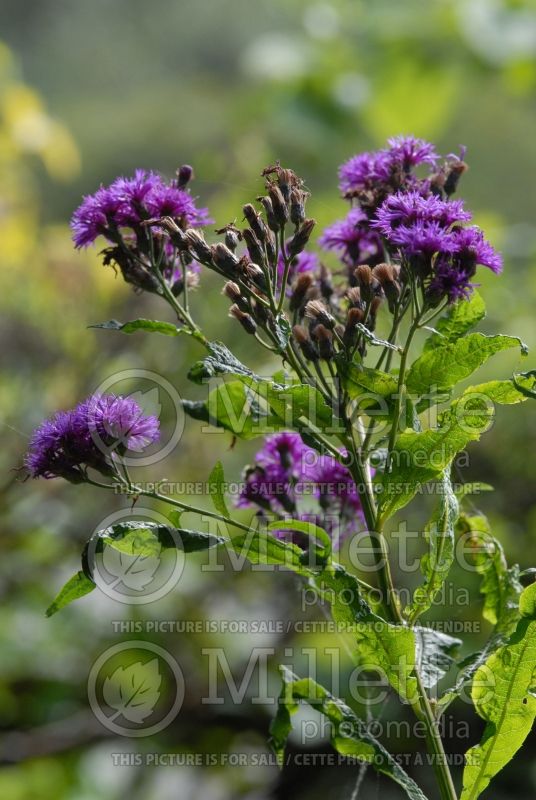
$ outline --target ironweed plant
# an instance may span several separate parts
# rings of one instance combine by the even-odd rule
[[[103,260],[139,292],[152,292],[168,304],[176,321],[137,320],[104,323],[99,327],[127,333],[141,331],[195,339],[204,355],[187,373],[191,381],[212,386],[203,401],[183,401],[184,411],[195,420],[225,429],[236,439],[264,438],[253,465],[245,469],[234,513],[229,510],[223,466],[218,461],[208,480],[214,511],[206,511],[160,490],[157,475],[150,484],[131,480],[126,453],[146,450],[159,437],[159,423],[132,398],[100,393],[42,423],[35,433],[25,463],[30,476],[62,479],[118,492],[125,498],[151,497],[171,506],[168,524],[125,522],[99,531],[82,554],[82,569],[66,584],[49,610],[49,615],[94,589],[94,555],[109,548],[144,557],[155,543],[189,552],[215,548],[241,554],[254,563],[289,569],[330,603],[332,618],[349,642],[357,665],[380,673],[423,725],[441,799],[458,798],[440,733],[441,718],[452,701],[468,688],[477,714],[487,723],[481,740],[467,751],[460,800],[475,800],[514,755],[527,736],[535,716],[536,585],[521,586],[532,571],[509,566],[484,517],[467,499],[484,485],[454,486],[450,477],[454,458],[491,427],[495,404],[516,404],[535,397],[536,370],[467,387],[455,395],[456,387],[499,350],[526,348],[517,337],[471,332],[485,314],[484,302],[473,287],[478,267],[500,273],[502,261],[455,194],[467,166],[462,153],[441,158],[430,143],[411,137],[391,139],[384,150],[357,155],[340,167],[340,188],[349,205],[347,216],[324,230],[317,243],[339,265],[333,270],[311,246],[316,222],[306,214],[309,194],[301,178],[277,162],[263,170],[264,192],[238,214],[244,223],[230,223],[216,230],[218,241],[210,243],[202,230],[213,222],[189,191],[193,168],[183,165],[172,181],[142,170],[86,197],[72,218],[73,239],[78,249],[104,239]],[[425,798],[421,789],[371,732],[367,721],[309,677],[298,677],[282,666],[283,687],[270,733],[272,746],[282,762],[293,713],[303,700],[329,719],[333,748],[395,780],[413,800]],[[484,618],[494,626],[485,648],[457,664],[457,679],[441,694],[436,685],[456,661],[459,640],[418,622],[442,591],[455,557],[458,538],[480,578]],[[230,315],[250,339],[252,353],[261,347],[280,360],[280,370],[266,379],[238,359],[223,342],[210,340],[197,322],[195,289],[207,269],[221,277]],[[393,583],[385,526],[391,518],[430,488],[437,505],[422,534],[421,582],[405,602]],[[368,536],[375,569],[364,576],[337,559],[341,547]],[[214,519],[225,536],[180,527],[183,511]]]

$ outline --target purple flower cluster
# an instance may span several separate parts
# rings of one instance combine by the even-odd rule
[[[407,174],[415,167],[421,164],[435,165],[438,158],[433,145],[421,139],[410,137],[395,137],[388,140],[388,148],[373,152],[367,152],[354,156],[342,165],[339,170],[340,188],[343,194],[348,195],[370,191],[376,191],[380,186],[387,190],[389,186],[400,181],[402,176]]]
[[[206,208],[198,208],[190,192],[173,181],[167,183],[159,174],[138,169],[132,178],[119,177],[108,187],[101,186],[93,195],[87,195],[72,217],[71,226],[75,245],[79,248],[93,244],[98,237],[102,236],[113,242],[117,242],[120,229],[127,228],[137,232],[141,222],[148,219],[169,216],[180,221],[185,227],[193,227],[205,225],[211,222]]]
[[[159,422],[156,417],[144,414],[137,402],[131,398],[113,395],[93,395],[71,410],[58,412],[50,419],[45,420],[33,433],[24,463],[32,477],[62,477],[73,482],[84,481],[86,468],[93,468],[104,474],[111,474],[111,462],[115,453],[122,454],[127,450],[141,451],[159,438]]]
[[[350,268],[366,263],[372,266],[382,260],[383,251],[381,239],[378,233],[370,228],[367,216],[360,208],[352,208],[344,219],[337,221],[325,229],[319,240],[320,245],[324,250],[336,252],[344,264]]]
[[[429,278],[428,293],[433,298],[447,297],[451,302],[468,296],[473,286],[471,279],[475,273],[477,265],[486,266],[498,274],[502,269],[502,258],[485,239],[481,231],[475,226],[463,227],[463,223],[471,221],[471,213],[464,209],[462,201],[444,199],[434,194],[422,195],[415,191],[405,192],[400,191],[387,197],[378,210],[371,224],[374,229],[380,231],[388,244],[407,262],[414,265],[425,278]]]
[[[353,268],[363,263],[373,267],[386,259],[401,265],[400,278],[402,284],[414,275],[432,304],[437,304],[443,297],[452,302],[469,296],[474,285],[472,281],[478,265],[487,267],[497,274],[502,270],[502,259],[476,226],[465,227],[472,217],[464,207],[463,201],[450,199],[461,175],[468,168],[463,160],[464,150],[460,157],[449,155],[439,167],[439,157],[431,143],[412,137],[397,137],[389,140],[387,148],[354,156],[340,167],[340,188],[353,205],[347,216],[326,228],[319,242],[324,249],[335,251],[352,276]],[[426,167],[428,173],[420,177],[413,171],[420,166]]]
[[[289,513],[298,518],[315,521],[331,533],[334,540],[351,532],[363,519],[362,508],[356,486],[347,467],[329,455],[320,455],[304,443],[298,433],[282,432],[265,437],[263,446],[255,456],[255,465],[246,469],[244,475],[244,486],[237,502],[238,507],[256,507],[263,511],[278,514]],[[306,508],[306,500],[314,500],[314,508]]]

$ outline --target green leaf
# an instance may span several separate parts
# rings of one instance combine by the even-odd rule
[[[278,345],[281,351],[284,351],[287,347],[290,339],[291,331],[291,325],[285,316],[281,314],[275,318],[273,325],[273,331],[277,340]]]
[[[429,545],[429,551],[422,556],[420,565],[421,571],[425,579],[424,583],[415,590],[412,603],[405,611],[411,626],[424,611],[429,609],[447,577],[454,558],[454,527],[458,514],[458,502],[453,492],[448,468],[443,473],[442,481],[437,485],[441,487],[441,495],[439,505],[424,530],[425,538]]]
[[[188,378],[194,382],[200,384],[205,380],[224,374],[237,376],[252,377],[258,380],[263,380],[258,376],[256,376],[254,372],[239,361],[223,343],[219,342],[209,342],[207,345],[209,355],[192,366],[188,374]]]
[[[281,428],[282,424],[279,416],[263,409],[260,405],[253,389],[241,380],[223,382],[210,392],[207,401],[183,401],[183,408],[189,416],[218,428],[223,428],[238,437],[246,440],[272,433]]]
[[[94,590],[95,586],[94,582],[87,577],[82,571],[80,571],[70,578],[60,591],[51,605],[47,608],[46,613],[47,618],[51,616],[70,603]]]
[[[332,549],[332,543],[331,538],[325,530],[312,522],[292,519],[293,520],[274,521],[268,525],[268,530],[297,531],[311,537],[322,545],[323,549],[323,559],[329,560]]]
[[[398,382],[395,376],[372,368],[365,367],[357,363],[348,364],[339,359],[338,365],[343,385],[351,399],[359,398],[359,410],[365,410],[372,408],[383,410],[387,413],[389,409],[384,404],[390,404],[398,390]],[[385,403],[378,402],[378,398],[382,399]]]
[[[406,386],[409,393],[419,396],[431,394],[435,395],[448,392],[460,381],[468,377],[492,355],[502,350],[519,346],[523,355],[527,353],[526,345],[517,337],[499,335],[489,336],[479,333],[473,333],[444,345],[425,351],[411,366],[406,377]]]
[[[305,561],[307,553],[295,544],[278,539],[274,535],[252,529],[245,533],[234,536],[230,540],[226,540],[224,546],[227,550],[232,550],[242,558],[247,560],[254,564],[267,564],[284,567],[301,575],[307,576],[312,574]]]
[[[485,317],[486,311],[484,301],[478,293],[474,290],[469,300],[463,299],[450,306],[446,315],[440,318],[435,327],[436,332],[425,341],[424,348],[425,352],[455,341],[461,337]]]
[[[356,663],[363,667],[380,670],[400,696],[411,704],[417,704],[417,684],[414,676],[415,660],[415,639],[413,631],[409,627],[389,623],[373,612],[368,604],[363,600],[359,584],[355,577],[346,572],[340,564],[333,564],[316,577],[315,584],[321,593],[331,602],[333,619],[351,636],[355,646],[354,651]]]
[[[414,628],[416,647],[416,661],[423,685],[428,689],[433,689],[449,670],[455,661],[454,657],[463,642],[459,639],[430,628],[417,626]]]
[[[477,713],[487,723],[480,743],[472,747],[466,754],[466,766],[464,770],[461,800],[476,800],[486,788],[492,779],[514,756],[531,730],[536,714],[535,682],[536,678],[536,584],[532,584],[521,594],[520,605],[521,619],[508,642],[491,655],[477,671],[473,682],[472,697]]]
[[[484,596],[483,617],[496,627],[497,632],[509,635],[515,627],[519,618],[519,600],[522,590],[519,580],[519,567],[515,565],[509,569],[500,542],[493,537],[487,518],[481,514],[461,514],[457,526],[458,533],[463,536],[477,573],[482,576],[480,591]]]
[[[274,412],[279,418],[285,428],[298,427],[300,419],[304,419],[320,430],[328,430],[333,431],[338,424],[334,417],[332,408],[328,405],[318,390],[308,384],[295,383],[285,386],[280,386],[264,381],[257,389],[261,397],[265,398]]]
[[[209,482],[211,498],[214,506],[217,511],[224,516],[229,517],[229,511],[228,511],[225,499],[225,477],[222,463],[217,461],[209,477]]]
[[[271,744],[281,765],[283,764],[286,743],[292,728],[291,715],[298,710],[299,702],[305,702],[328,718],[331,724],[331,744],[341,755],[355,759],[362,763],[371,764],[376,771],[389,777],[401,786],[411,800],[427,800],[420,789],[382,745],[368,732],[367,725],[339,698],[334,697],[323,687],[310,678],[300,679],[282,665],[280,671],[283,683],[277,713],[271,725]]]
[[[527,397],[511,379],[502,381],[494,381],[470,387],[440,415],[436,429],[419,432],[408,430],[399,435],[392,455],[390,472],[377,475],[374,482],[378,485],[381,520],[386,519],[409,502],[422,484],[428,481],[441,479],[442,471],[449,466],[453,459],[469,442],[477,440],[490,427],[494,413],[493,403],[513,404],[525,401]],[[534,388],[536,378],[518,375],[515,381],[525,389]]]
[[[138,520],[133,520],[112,525],[93,534],[86,543],[82,555],[82,566],[85,575],[92,581],[94,565],[91,561],[95,554],[102,552],[106,546],[131,556],[138,556],[142,558],[152,558],[163,549],[180,549],[186,553],[202,551],[218,545],[225,541],[223,537],[216,536],[198,531]]]
[[[91,328],[118,331],[129,334],[139,331],[152,332],[170,336],[177,336],[187,332],[186,331],[169,322],[143,319],[138,319],[124,323],[121,323],[115,320],[87,326]]]

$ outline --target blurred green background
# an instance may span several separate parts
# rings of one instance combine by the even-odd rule
[[[407,132],[434,140],[445,154],[467,144],[470,168],[461,192],[505,260],[504,276],[480,275],[489,311],[484,329],[519,335],[534,349],[536,285],[536,4],[530,0],[391,0],[306,2],[299,0],[90,0],[0,0],[0,292],[2,345],[0,398],[3,440],[0,497],[2,511],[0,643],[0,798],[72,800],[130,798],[339,798],[351,796],[357,768],[275,770],[246,767],[153,768],[113,767],[111,752],[263,752],[272,709],[248,703],[202,706],[208,672],[200,648],[223,645],[236,676],[243,674],[253,637],[175,634],[150,637],[175,655],[187,678],[186,702],[177,720],[161,734],[139,741],[114,738],[95,721],[87,704],[87,676],[92,662],[110,645],[131,637],[115,633],[111,621],[125,619],[292,618],[319,614],[300,611],[298,585],[292,575],[201,573],[197,557],[174,593],[145,608],[130,608],[96,593],[47,621],[43,612],[60,586],[78,567],[81,544],[105,515],[121,507],[120,499],[59,482],[19,483],[16,472],[32,429],[47,414],[74,404],[115,371],[144,366],[169,377],[183,396],[196,396],[184,376],[199,350],[181,340],[128,337],[86,329],[93,322],[165,315],[155,298],[136,295],[99,262],[96,252],[74,253],[67,223],[82,194],[139,166],[172,174],[180,163],[193,163],[197,174],[194,189],[220,225],[240,216],[241,205],[259,194],[261,168],[278,158],[302,175],[313,194],[308,210],[323,225],[345,213],[337,194],[337,165],[357,151],[382,145],[388,136]],[[531,567],[535,550],[536,420],[531,404],[499,410],[495,427],[471,453],[464,479],[489,481],[498,491],[479,500],[512,561]],[[235,480],[255,451],[255,442],[231,448],[227,436],[200,436],[198,425],[189,420],[179,448],[147,478],[205,480],[217,457],[224,460],[228,480]],[[244,360],[260,369],[271,367],[227,316],[227,305],[213,276],[205,276],[193,306],[209,335],[226,340]],[[497,781],[492,797],[531,799],[536,793],[534,737]],[[261,636],[253,643],[278,649],[337,646],[328,634],[290,637]],[[471,620],[480,601],[475,581],[461,571],[452,576],[470,589],[472,606],[454,604],[430,616]],[[453,716],[470,720],[471,738],[450,742],[452,752],[462,752],[480,736],[481,724],[459,703]],[[360,797],[401,797],[396,789],[367,774]],[[482,378],[525,367],[511,355],[497,356]],[[292,747],[329,752],[327,739]],[[426,767],[412,772],[433,795]],[[392,749],[404,753],[413,745],[393,736]],[[474,649],[488,631],[485,625],[466,650]],[[391,700],[384,715],[402,714]],[[328,670],[329,659],[320,660],[319,677]],[[417,526],[425,512],[413,509]]]

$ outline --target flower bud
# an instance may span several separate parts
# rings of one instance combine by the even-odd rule
[[[289,305],[290,310],[293,311],[298,310],[303,305],[308,291],[313,283],[313,276],[308,272],[304,272],[298,276],[293,285]]]
[[[243,299],[241,294],[240,287],[236,283],[232,281],[227,281],[222,290],[222,294],[228,298],[231,302],[236,304],[240,303]]]
[[[196,258],[198,260],[202,262],[212,262],[212,253],[211,249],[200,232],[191,228],[186,230],[185,237],[187,243],[190,250]]]
[[[395,278],[396,273],[394,267],[389,264],[380,264],[374,267],[373,272],[374,277],[378,280],[383,290],[388,302],[389,310],[393,313],[400,294],[400,287]]]
[[[243,237],[246,243],[248,249],[249,255],[253,262],[262,265],[264,265],[266,261],[264,250],[261,244],[252,230],[246,227],[243,232]]]
[[[346,291],[346,296],[349,302],[350,307],[355,308],[362,308],[363,306],[360,289],[359,287],[352,287]]]
[[[332,330],[335,326],[336,321],[322,302],[318,300],[310,300],[305,307],[305,316],[312,321],[317,322],[329,329]]]
[[[361,296],[365,302],[369,303],[372,299],[379,287],[379,282],[374,277],[370,266],[366,265],[359,265],[354,271],[354,275],[361,292]]]
[[[298,228],[305,220],[305,200],[307,196],[305,192],[296,187],[294,187],[291,192],[290,197],[290,218],[292,223]]]
[[[257,326],[251,315],[247,313],[242,311],[237,305],[232,305],[229,310],[229,315],[239,321],[242,326],[247,333],[253,335],[257,331]]]
[[[272,202],[270,198],[266,196],[261,197],[257,198],[263,206],[265,213],[268,226],[270,230],[276,233],[280,230],[280,225],[275,216],[273,207]]]
[[[180,167],[176,174],[177,176],[177,184],[178,188],[184,188],[194,177],[194,172],[193,168],[189,165],[185,164]]]
[[[225,234],[225,245],[234,253],[238,247],[240,239],[238,232],[229,227]]]
[[[303,354],[307,360],[314,361],[318,360],[319,356],[318,351],[315,345],[311,340],[307,331],[302,325],[297,325],[292,328],[293,335]]]
[[[265,241],[268,232],[265,224],[260,215],[250,203],[243,206],[244,216],[260,243]]]
[[[328,361],[332,359],[334,355],[333,340],[333,335],[331,331],[326,328],[323,324],[318,323],[311,332],[311,335],[315,340],[317,344],[319,353],[321,359]]]
[[[280,188],[272,183],[268,190],[273,209],[274,215],[280,227],[284,227],[288,221],[289,217],[289,212],[283,195]]]
[[[235,273],[239,263],[238,257],[223,243],[217,243],[211,247],[212,262],[222,271],[227,274],[231,274]]]
[[[349,347],[353,346],[356,342],[357,338],[357,334],[356,325],[363,322],[364,316],[364,312],[359,308],[353,307],[349,309],[343,335],[342,337],[345,345]]]
[[[316,221],[312,219],[307,219],[293,236],[288,244],[287,249],[289,257],[294,257],[303,251],[307,244],[311,235],[313,229],[316,223]]]

